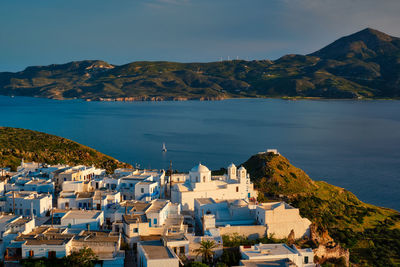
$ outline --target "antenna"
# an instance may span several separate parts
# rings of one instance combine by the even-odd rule
[[[170,199],[172,194],[172,193],[171,189],[172,191],[172,160],[170,160],[170,164],[169,171],[170,176],[169,181],[170,192],[169,196],[170,194]]]

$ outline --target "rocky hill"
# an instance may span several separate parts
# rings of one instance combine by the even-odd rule
[[[24,129],[5,127],[0,127],[0,167],[10,167],[14,170],[20,165],[22,157],[26,161],[44,162],[50,164],[57,164],[59,163],[73,165],[77,165],[81,164],[89,166],[93,165],[97,167],[106,169],[108,172],[112,172],[115,168],[122,167],[131,167],[130,165],[119,161],[111,157],[101,153],[93,149],[64,138],[35,131]]]
[[[243,164],[248,171],[259,192],[259,200],[264,201],[280,199],[287,201],[300,210],[301,215],[311,220],[315,225],[315,231],[325,238],[315,242],[321,242],[325,250],[337,243],[350,251],[350,262],[364,266],[398,266],[400,262],[400,215],[397,211],[364,203],[353,194],[345,189],[334,186],[322,181],[314,181],[303,171],[290,164],[285,157],[271,153],[254,155]],[[329,241],[331,236],[335,242]]]
[[[368,28],[349,36],[343,37],[322,49],[308,55],[286,55],[275,61],[265,60],[257,60],[249,61],[239,60],[205,63],[147,62],[135,62],[120,66],[112,65],[106,62],[97,60],[88,60],[58,65],[28,67],[23,71],[15,73],[6,72],[0,73],[0,94],[42,97],[60,99],[80,98],[90,100],[176,100],[199,99],[210,100],[243,97],[307,97],[330,98],[400,98],[400,39],[372,29]]]

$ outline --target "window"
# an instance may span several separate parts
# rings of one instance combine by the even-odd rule
[[[133,233],[138,233],[138,228],[133,228],[132,232],[133,230]]]
[[[153,221],[155,226],[156,224],[157,226],[157,219],[155,217]]]
[[[179,248],[179,252],[180,254],[184,254],[185,252],[185,247],[184,246]]]
[[[239,192],[239,187],[237,185],[236,190],[236,192]]]
[[[141,188],[141,193],[144,193],[144,188]]]
[[[308,256],[305,256],[304,259],[304,263],[307,264],[308,264],[309,260]]]
[[[205,176],[203,176],[203,182],[207,181],[206,180]]]
[[[34,252],[35,251],[31,250],[29,252],[29,257],[34,257]]]

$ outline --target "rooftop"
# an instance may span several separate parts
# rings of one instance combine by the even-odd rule
[[[282,244],[260,244],[262,243],[251,246],[242,246],[240,247],[240,251],[245,254],[246,254],[249,259],[256,258],[262,256],[277,256],[282,255],[297,254],[297,252],[296,251],[285,244],[281,243]]]
[[[284,202],[273,202],[269,203],[261,203],[257,206],[265,210],[272,210],[276,209],[280,207],[283,207],[285,209],[294,209],[294,207],[293,207],[288,204]]]
[[[175,258],[174,256],[168,248],[163,246],[162,242],[159,240],[154,240],[152,241],[142,241],[139,243],[147,255],[148,260],[149,259],[166,259]]]
[[[273,259],[269,260],[241,260],[241,266],[250,267],[285,267],[292,266],[291,263],[292,262],[287,259]],[[295,265],[294,265],[293,266],[297,266]]]
[[[161,210],[169,203],[171,203],[167,200],[159,199],[155,199],[151,204],[150,208],[146,210],[146,213],[157,213]]]
[[[140,201],[133,200],[131,201],[125,201],[120,204],[121,206],[125,207],[125,206],[129,207],[133,207],[133,212],[145,212],[151,205],[151,203]]]
[[[70,210],[67,214],[63,216],[62,220],[69,219],[73,219],[71,218],[78,219],[96,219],[101,215],[102,211],[92,210]]]
[[[123,219],[127,224],[136,223],[147,222],[146,216],[144,215],[138,215],[130,214],[128,215],[123,215]]]
[[[63,245],[67,243],[72,239],[68,238],[65,238],[67,239],[60,239],[42,240],[33,239],[31,240],[26,240],[28,241],[24,244],[28,246],[33,245]]]

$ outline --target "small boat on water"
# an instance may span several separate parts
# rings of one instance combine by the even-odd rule
[[[163,143],[162,148],[162,152],[166,152],[167,150],[165,144],[166,143]]]

